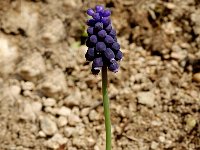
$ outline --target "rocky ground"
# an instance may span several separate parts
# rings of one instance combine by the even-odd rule
[[[85,61],[84,54],[87,49],[84,45],[86,22],[87,17],[85,13],[88,7],[94,7],[97,1],[75,0],[0,0],[0,131],[0,150],[45,150],[50,149],[65,150],[103,150],[105,146],[105,132],[101,92],[101,75],[93,76],[90,71],[90,64]],[[111,102],[112,130],[112,142],[113,150],[200,150],[200,4],[199,0],[103,0],[98,1],[112,10],[113,26],[117,29],[118,37],[125,58],[120,63],[120,71],[115,74],[109,72],[109,95]]]

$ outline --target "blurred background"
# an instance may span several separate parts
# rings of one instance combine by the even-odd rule
[[[194,0],[78,0],[0,0],[0,131],[0,150],[45,150],[49,149],[64,150],[103,150],[105,146],[105,132],[101,90],[101,75],[95,76],[90,73],[91,65],[85,59],[84,55],[87,49],[84,44],[87,37],[85,23],[88,18],[85,12],[89,8],[93,8],[97,4],[101,4],[108,8],[112,11],[112,23],[117,32],[118,38],[124,57],[120,64],[120,71],[116,74],[109,72],[109,94],[111,106],[112,130],[112,142],[113,150],[200,150],[200,0]]]

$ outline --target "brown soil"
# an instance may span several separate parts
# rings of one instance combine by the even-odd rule
[[[54,149],[63,150],[103,150],[105,146],[105,132],[101,90],[101,75],[95,76],[90,73],[91,64],[85,61],[84,54],[87,49],[85,45],[85,22],[87,18],[85,11],[90,7],[94,7],[97,1],[75,0],[0,0],[0,7],[0,130],[0,150],[27,150],[31,149],[38,150]],[[112,10],[112,22],[117,31],[118,37],[124,57],[120,64],[120,71],[115,74],[109,72],[109,94],[111,106],[112,134],[112,144],[113,150],[200,150],[200,2],[196,0],[102,0],[98,2]]]

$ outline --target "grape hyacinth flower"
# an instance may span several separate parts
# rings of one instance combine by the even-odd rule
[[[100,5],[95,6],[95,10],[91,9],[91,8],[87,10],[87,14],[93,18],[87,21],[87,25],[89,26],[87,30],[88,36],[86,43],[86,45],[88,49],[85,55],[86,60],[91,61],[93,61],[92,68],[91,70],[93,74],[98,74],[104,65],[106,67],[111,71],[114,72],[118,72],[119,66],[117,62],[118,61],[122,59],[122,53],[120,50],[120,46],[118,42],[117,43],[116,33],[111,24],[111,18],[110,20],[111,11],[106,9],[105,10],[103,6]],[[97,63],[96,59],[97,60],[99,61]]]
[[[87,30],[88,36],[86,43],[86,45],[88,48],[87,53],[86,51],[85,57],[87,61],[92,61],[92,70],[91,68],[92,73],[96,75],[101,71],[102,71],[102,92],[103,98],[104,114],[105,118],[106,138],[106,150],[111,150],[111,125],[110,116],[109,101],[107,89],[107,68],[111,71],[115,73],[118,71],[119,67],[118,63],[116,62],[122,59],[122,53],[120,50],[120,46],[118,42],[117,41],[116,32],[113,28],[111,22],[110,16],[111,14],[110,10],[104,9],[104,7],[100,5],[97,5],[94,10],[90,8],[90,9],[87,10],[87,14],[93,18],[87,21],[87,25],[89,26]]]

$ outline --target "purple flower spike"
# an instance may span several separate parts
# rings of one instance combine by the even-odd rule
[[[91,70],[93,74],[97,75],[99,73],[103,66],[107,66],[109,70],[113,72],[117,72],[119,68],[117,61],[122,59],[123,55],[121,51],[120,50],[120,46],[118,42],[117,41],[116,32],[112,27],[111,21],[110,18],[111,13],[110,10],[104,10],[103,6],[98,5],[93,9],[88,9],[87,12],[88,15],[93,17],[94,18],[87,21],[88,29],[87,28],[88,37],[86,41],[86,45],[88,49],[85,55],[86,60],[91,61],[93,61]]]
[[[90,16],[91,16],[95,13],[93,9],[92,10],[91,8],[87,10],[87,14]]]
[[[111,11],[109,10],[104,10],[104,12],[102,14],[103,17],[109,17],[111,15]]]
[[[103,11],[104,9],[104,7],[100,5],[97,5],[95,8],[96,12],[98,13]]]

